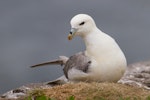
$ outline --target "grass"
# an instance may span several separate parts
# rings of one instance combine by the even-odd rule
[[[80,82],[82,83],[70,84],[72,83],[68,84],[56,86],[48,89],[39,90],[35,90],[30,93],[28,97],[26,97],[26,100],[32,100],[33,97],[36,100],[150,100],[150,91],[142,89],[143,88],[134,87],[126,85],[115,83],[84,83]]]
[[[30,93],[29,94],[26,98],[25,96],[25,100],[52,100],[48,97],[46,97],[43,91],[44,90],[38,89],[36,90],[35,90]]]

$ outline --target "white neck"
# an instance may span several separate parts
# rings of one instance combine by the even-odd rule
[[[97,27],[96,29],[91,32],[92,33],[87,33],[83,38],[84,41],[87,48],[89,45],[93,45],[93,44],[94,42],[94,45],[97,38],[97,34],[99,38],[100,33],[102,33]]]
[[[102,43],[103,41],[102,37],[104,33],[102,32],[97,28],[91,33],[90,33],[83,37],[83,39],[85,43],[86,47],[86,51],[85,51],[88,56],[94,55],[94,57],[99,56],[97,54],[98,50],[99,52],[102,47]]]
[[[120,49],[116,42],[115,42],[113,38],[99,30],[97,27],[92,33],[90,33],[83,37],[83,39],[85,43],[86,47],[86,51],[85,51],[87,56],[92,57],[100,58],[100,60],[102,56],[106,56],[107,55],[109,56],[113,54],[113,55],[117,52],[115,51],[121,50]],[[119,49],[116,50],[116,48],[119,48]]]

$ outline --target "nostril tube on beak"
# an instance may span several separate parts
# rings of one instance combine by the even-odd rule
[[[70,33],[71,34],[72,34],[71,30]]]

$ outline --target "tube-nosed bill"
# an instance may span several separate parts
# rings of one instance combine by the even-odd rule
[[[72,40],[75,35],[75,34],[77,31],[77,29],[75,28],[71,28],[70,32],[68,36],[68,40]]]

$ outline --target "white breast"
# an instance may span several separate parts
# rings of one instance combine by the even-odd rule
[[[92,65],[91,65],[89,70],[90,72],[91,79],[95,81],[118,81],[123,75],[125,71],[127,65],[126,63],[126,59],[122,51],[118,45],[114,40],[114,39],[107,35],[108,34],[98,32],[98,34],[96,33],[90,34],[85,38],[84,38],[86,46],[86,55],[91,58],[92,62]]]

